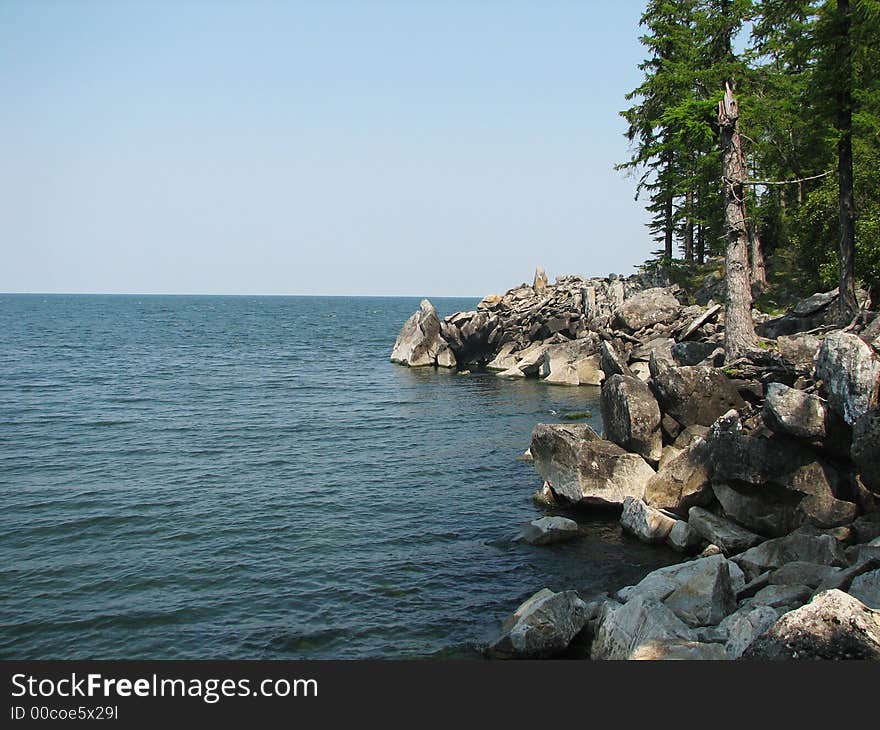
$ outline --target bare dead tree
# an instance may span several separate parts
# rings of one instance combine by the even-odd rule
[[[719,102],[718,121],[721,133],[726,237],[726,295],[725,322],[725,356],[727,363],[745,357],[751,350],[756,349],[757,339],[751,314],[752,299],[750,286],[749,253],[750,238],[748,229],[743,181],[748,177],[738,127],[738,104],[730,87],[727,83],[724,98]]]

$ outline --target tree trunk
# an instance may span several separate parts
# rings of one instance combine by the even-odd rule
[[[689,263],[693,263],[694,259],[694,234],[693,211],[693,191],[689,189],[686,193],[685,202],[686,218],[684,232],[684,258]]]
[[[705,246],[704,227],[702,223],[697,225],[697,262],[701,265],[705,263]]]
[[[748,260],[749,238],[745,206],[744,185],[747,175],[738,128],[738,104],[728,83],[724,98],[719,104],[718,121],[721,132],[726,239],[726,272],[725,353],[726,361],[730,362],[746,355],[756,346],[756,336],[751,314],[751,297]]]
[[[761,246],[760,236],[757,229],[754,225],[750,224],[748,229],[750,236],[751,270],[752,291],[762,292],[767,283],[765,262]]]
[[[851,22],[849,0],[837,0],[837,9],[839,27],[834,55],[841,66],[840,82],[838,86],[836,127],[839,135],[838,148],[839,214],[840,229],[839,250],[839,313],[841,322],[848,322],[858,309],[855,293],[855,276],[854,272],[855,238],[853,187],[852,119],[852,52],[850,38],[850,28]]]

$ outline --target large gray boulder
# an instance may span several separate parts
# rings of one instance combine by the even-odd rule
[[[852,426],[859,417],[878,404],[878,394],[880,394],[880,360],[871,347],[856,335],[837,330],[826,337],[816,357],[816,375],[823,381],[828,401],[832,409]]]
[[[575,635],[581,631],[590,617],[588,605],[581,600],[574,590],[557,593],[545,588],[531,597],[517,608],[513,615],[502,624],[501,634],[488,648],[488,653],[495,658],[514,658],[531,659],[553,657],[566,649]]]
[[[696,424],[710,426],[721,416],[732,409],[739,410],[745,407],[745,402],[729,379],[719,370],[705,366],[691,366],[687,367],[671,367],[662,370],[652,377],[651,384],[663,413],[668,414],[684,426]]]
[[[748,605],[741,608],[724,619],[719,627],[727,633],[727,639],[724,648],[728,659],[739,659],[747,648],[752,644],[757,637],[769,629],[780,618],[777,610],[765,605],[754,606]]]
[[[603,385],[601,395],[601,410],[606,437],[628,451],[636,453],[655,464],[659,461],[663,447],[660,426],[661,417],[657,402],[648,386],[636,377],[615,374],[610,376]]]
[[[814,563],[822,565],[842,567],[848,565],[843,548],[835,538],[811,528],[803,527],[786,536],[766,541],[732,558],[745,573],[748,578],[752,579],[765,572],[775,570],[790,562],[799,561]]]
[[[830,421],[836,418],[827,406],[826,402],[817,395],[794,389],[780,383],[770,383],[767,387],[762,416],[768,427],[777,432],[812,441],[821,441],[828,437],[833,428]]]
[[[880,408],[875,407],[862,414],[855,422],[853,428],[851,453],[864,485],[875,492],[880,493]]]
[[[676,641],[693,641],[694,637],[689,627],[666,606],[657,600],[641,596],[637,596],[623,605],[610,601],[606,602],[600,612],[593,642],[591,648],[591,660],[624,660],[631,659],[655,645]]]
[[[555,494],[574,504],[584,506],[621,506],[627,496],[643,498],[646,481],[655,473],[640,455],[630,453],[613,443],[602,439],[586,424],[538,424],[533,431],[530,449],[536,470],[551,486]]]
[[[707,570],[695,571],[662,601],[683,621],[690,626],[703,626],[716,625],[737,608],[736,592],[731,575],[731,566],[736,570],[736,565],[722,559],[706,558],[694,562],[698,565],[705,566]]]
[[[640,499],[633,497],[626,497],[624,503],[620,521],[622,528],[642,541],[648,543],[658,543],[666,540],[674,526],[676,521],[665,514],[648,506]]]
[[[397,338],[390,357],[391,362],[414,367],[437,365],[441,367],[454,368],[457,360],[441,334],[441,325],[435,309],[428,299],[423,299],[420,304],[420,308],[404,324]]]
[[[867,606],[873,609],[880,609],[880,569],[876,569],[862,574],[855,577],[850,585],[848,592]]]
[[[821,345],[821,340],[814,335],[804,333],[800,334],[779,336],[777,340],[777,347],[781,356],[799,371],[806,371],[812,369],[815,357]]]
[[[621,355],[612,344],[607,341],[603,340],[600,349],[600,365],[607,378],[616,374],[628,376],[634,375],[627,363],[626,358]]]
[[[599,347],[598,338],[588,337],[570,342],[547,346],[539,369],[539,377],[550,384],[578,386],[583,385],[600,386],[604,375],[601,369],[601,358],[598,352]]]
[[[682,309],[681,305],[669,289],[663,288],[652,288],[643,291],[629,298],[614,312],[613,325],[629,332],[635,332],[649,326],[657,324],[667,324],[675,320]]]
[[[710,480],[712,468],[710,444],[704,439],[698,438],[668,461],[654,474],[650,475],[645,486],[644,500],[652,507],[669,510],[685,516],[689,508],[695,505],[707,505],[712,499]]]
[[[620,589],[616,595],[623,601],[629,601],[638,596],[660,601],[664,601],[684,585],[714,580],[717,575],[719,566],[723,565],[727,567],[733,592],[737,595],[745,586],[745,576],[740,567],[718,553],[708,556],[664,567],[651,572],[637,584]]]
[[[770,629],[753,641],[743,654],[743,658],[764,660],[865,659],[880,659],[880,612],[871,609],[852,596],[837,590],[829,590],[818,595],[807,605],[783,615]]]
[[[577,537],[579,533],[578,523],[573,520],[559,516],[545,516],[532,521],[514,538],[515,541],[535,545],[546,545],[570,540]]]
[[[725,555],[734,555],[744,551],[762,542],[763,538],[726,519],[714,514],[703,508],[696,506],[690,509],[688,520],[690,527],[708,542],[717,545]]]

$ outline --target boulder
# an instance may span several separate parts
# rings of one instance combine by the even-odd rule
[[[875,609],[880,609],[880,568],[872,571],[864,573],[854,578],[849,588],[848,593],[870,608]]]
[[[768,630],[756,639],[744,652],[743,658],[764,660],[863,659],[880,659],[880,612],[872,610],[852,596],[837,590],[829,590],[818,595],[807,605],[785,614]]]
[[[606,378],[610,377],[615,374],[627,376],[632,376],[633,374],[626,361],[620,354],[612,344],[607,341],[603,340],[600,349],[600,367],[604,371]]]
[[[847,561],[843,549],[833,537],[811,528],[803,527],[786,536],[769,540],[747,550],[731,559],[742,568],[749,580],[766,571],[777,569],[789,562],[800,561],[830,566],[847,566]]]
[[[778,620],[779,614],[776,610],[766,605],[746,606],[727,617],[721,625],[727,632],[727,640],[724,647],[728,659],[739,659],[745,651],[757,637],[769,629]]]
[[[626,450],[639,454],[647,460],[656,464],[660,458],[663,444],[660,429],[660,412],[657,402],[648,386],[638,378],[617,374],[609,377],[602,388],[601,397],[601,408],[606,437]]]
[[[536,375],[539,371],[543,363],[546,351],[550,345],[540,343],[536,343],[520,353],[522,354],[515,367],[524,375]]]
[[[768,606],[772,608],[797,608],[808,601],[813,591],[812,587],[802,584],[771,584],[758,591],[753,598],[749,599],[749,605],[756,606]]]
[[[515,541],[535,545],[542,545],[561,542],[573,539],[578,536],[579,532],[578,524],[573,520],[559,516],[546,516],[530,522],[515,539]]]
[[[486,369],[493,371],[505,371],[516,366],[518,359],[515,353],[516,343],[510,342],[502,346],[502,347],[493,360],[486,365]]]
[[[633,349],[630,355],[631,359],[635,361],[650,362],[651,358],[658,359],[668,364],[673,364],[672,348],[676,342],[672,339],[667,337],[656,337]]]
[[[683,330],[679,336],[679,341],[682,342],[686,341],[701,329],[707,323],[716,319],[722,310],[721,304],[713,304],[697,317]]]
[[[681,366],[693,366],[699,364],[713,353],[718,345],[711,342],[687,341],[677,343],[671,347],[671,354],[675,362]]]
[[[675,520],[660,511],[647,506],[641,499],[627,496],[624,501],[620,522],[624,530],[646,543],[659,543],[665,540],[674,526]]]
[[[652,377],[651,384],[662,411],[671,416],[684,426],[696,424],[710,426],[721,416],[731,409],[739,410],[745,407],[745,402],[730,381],[718,370],[704,366],[691,366],[689,367],[670,367]]]
[[[873,407],[860,416],[855,422],[853,426],[851,454],[861,477],[862,483],[872,491],[880,494],[880,408]]]
[[[707,558],[700,561],[695,561],[697,565],[703,565],[707,570],[695,571],[674,590],[663,602],[669,608],[683,621],[690,626],[701,626],[716,625],[725,617],[736,609],[737,602],[730,572],[730,562],[723,559]]]
[[[669,289],[663,288],[652,288],[643,291],[629,298],[614,312],[613,325],[628,332],[634,332],[656,324],[667,324],[675,320],[682,309],[681,305]]]
[[[598,342],[591,338],[586,338],[567,343],[547,346],[544,356],[539,368],[539,375],[545,382],[552,384],[577,386],[582,385],[600,385],[604,376],[600,366],[600,357],[597,353]]]
[[[745,587],[745,578],[741,568],[718,553],[671,565],[651,572],[637,584],[620,589],[616,594],[621,601],[630,601],[638,596],[663,602],[678,589],[687,584],[699,585],[714,581],[717,576],[719,566],[726,565],[729,572],[731,587],[735,595]]]
[[[643,498],[645,484],[655,471],[638,455],[629,453],[610,441],[602,440],[587,424],[538,424],[533,431],[530,448],[536,470],[552,487],[556,495],[581,506],[621,506],[627,496]]]
[[[715,661],[728,659],[724,647],[717,643],[711,643],[695,641],[674,640],[644,642],[634,650],[629,658],[633,660],[649,660],[653,661],[670,660],[682,660],[689,661],[704,660]]]
[[[675,550],[685,553],[695,551],[703,541],[702,537],[692,529],[686,521],[682,520],[676,520],[667,537],[667,544]]]
[[[793,561],[771,572],[768,577],[768,584],[785,585],[805,585],[813,588],[817,587],[836,573],[840,571],[841,568],[802,561]]]
[[[591,660],[622,660],[631,659],[644,649],[657,643],[679,640],[690,641],[694,638],[688,626],[677,617],[668,607],[656,600],[641,596],[637,596],[625,604],[621,605],[611,601],[605,603],[598,617],[597,626],[591,650]]]
[[[710,487],[711,463],[711,448],[705,439],[698,439],[672,458],[657,472],[649,477],[645,486],[644,500],[652,507],[670,510],[678,514],[685,515],[690,507],[697,505],[706,505],[713,499]]]
[[[826,337],[816,357],[816,375],[823,381],[828,402],[831,408],[851,426],[857,419],[877,404],[880,391],[880,359],[875,354],[872,348],[857,336],[843,331],[835,331]]]
[[[839,295],[839,289],[836,288],[830,291],[822,293],[816,293],[798,302],[793,309],[793,314],[800,317],[804,317],[812,315],[828,307],[832,302],[836,301]]]
[[[815,357],[821,345],[821,340],[814,335],[802,333],[794,335],[782,335],[777,338],[777,348],[783,359],[800,371],[807,371],[812,369]]]
[[[588,605],[581,600],[575,591],[555,593],[545,587],[518,607],[512,616],[502,624],[501,634],[488,648],[489,655],[496,658],[517,658],[530,659],[551,657],[564,651],[590,618]]]
[[[456,367],[456,360],[447,343],[441,335],[441,325],[435,309],[428,299],[423,299],[419,308],[404,324],[397,338],[390,357],[391,362],[414,367],[437,365],[444,367]]]
[[[544,294],[548,288],[548,278],[543,268],[541,267],[537,267],[535,273],[533,281],[533,288],[536,294]]]
[[[688,523],[694,531],[709,542],[719,546],[725,555],[735,555],[762,542],[763,538],[749,531],[730,521],[716,515],[696,505],[689,510]]]
[[[767,426],[777,432],[808,440],[823,440],[830,434],[829,422],[834,416],[823,399],[816,395],[797,390],[780,383],[770,383],[767,387],[762,417]]]

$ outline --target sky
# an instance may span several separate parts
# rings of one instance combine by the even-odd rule
[[[257,2],[146,0],[0,0],[0,292],[480,296],[531,281],[536,265],[555,275],[629,273],[653,251],[642,201],[634,201],[635,180],[613,169],[630,155],[619,111],[628,105],[623,96],[640,83],[639,1],[542,0]]]

